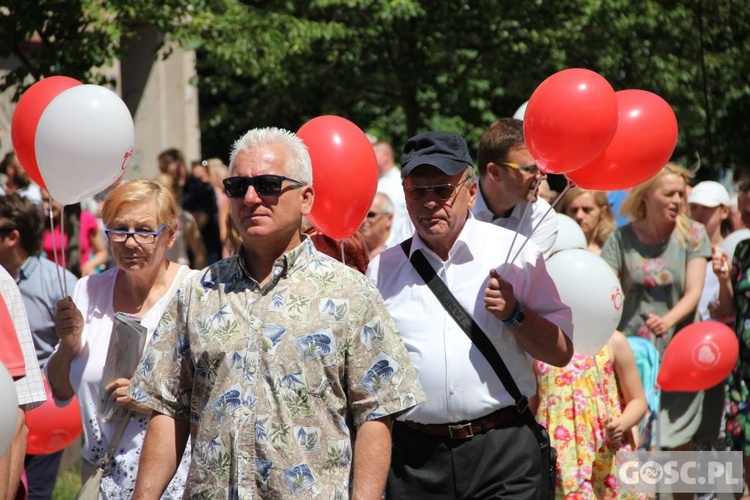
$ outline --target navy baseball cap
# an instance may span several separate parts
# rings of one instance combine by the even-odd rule
[[[417,166],[428,165],[436,167],[448,175],[454,175],[461,172],[473,163],[465,140],[461,137],[454,134],[435,132],[426,132],[408,139],[403,149],[401,176],[404,180]]]

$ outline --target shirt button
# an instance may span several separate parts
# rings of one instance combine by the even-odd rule
[[[450,387],[449,390],[450,395],[453,395],[455,393],[455,389],[454,387]]]

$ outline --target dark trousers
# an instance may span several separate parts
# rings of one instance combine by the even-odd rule
[[[416,500],[425,498],[434,499],[490,499],[537,500],[540,494],[539,487],[542,475],[540,446],[532,431],[519,419],[506,425],[466,439],[455,439],[434,437],[413,429],[398,421],[393,426],[393,449],[386,493],[386,499],[399,499]]]
[[[50,454],[42,455],[26,455],[25,460],[25,470],[27,475],[28,485],[28,500],[49,500],[52,495],[64,450]]]

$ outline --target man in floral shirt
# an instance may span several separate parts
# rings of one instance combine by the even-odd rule
[[[190,433],[194,443],[186,497],[213,498],[382,498],[391,452],[391,416],[424,401],[424,396],[403,344],[377,290],[364,276],[315,250],[314,244],[300,233],[302,216],[309,214],[314,199],[310,158],[302,142],[294,134],[278,129],[253,129],[235,143],[230,162],[233,176],[225,181],[226,192],[232,200],[231,216],[244,241],[237,255],[214,264],[184,285],[171,302],[130,386],[131,396],[154,409],[145,440],[135,498],[157,498],[170,479]]]

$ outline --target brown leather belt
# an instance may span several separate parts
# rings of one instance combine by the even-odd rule
[[[496,428],[520,418],[521,414],[517,410],[515,406],[506,407],[479,419],[467,422],[452,424],[423,424],[411,421],[402,421],[408,427],[415,430],[432,436],[455,439],[465,439],[485,432],[490,429]]]

